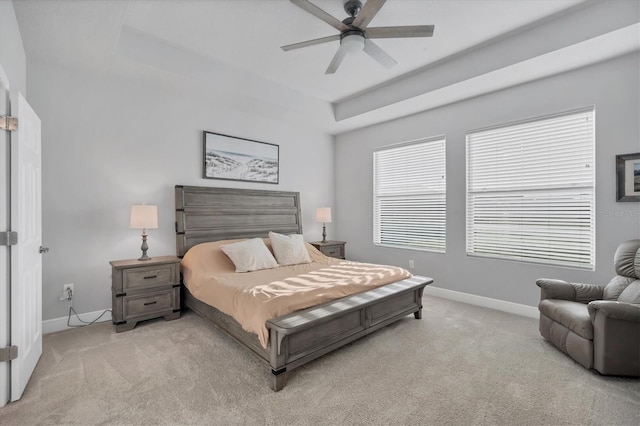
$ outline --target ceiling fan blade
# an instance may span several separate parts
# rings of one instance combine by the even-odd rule
[[[354,26],[361,29],[365,29],[367,26],[376,15],[380,9],[384,4],[387,0],[367,0],[366,2],[354,20],[352,24]]]
[[[341,35],[337,34],[336,35],[315,39],[297,43],[281,46],[281,50],[287,51],[305,47],[324,43],[339,40]]]
[[[289,0],[293,3],[306,11],[311,14],[322,20],[335,28],[341,31],[347,30],[349,27],[345,24],[336,18],[326,12],[307,0]]]
[[[363,50],[368,54],[374,59],[385,67],[390,68],[396,65],[397,63],[394,59],[385,52],[376,44],[372,40],[367,39]]]
[[[371,27],[366,30],[366,34],[368,38],[398,38],[421,37],[432,37],[435,29],[434,25],[418,25],[414,26],[402,26],[380,27]]]
[[[334,56],[326,71],[325,70],[325,74],[334,74],[342,62],[347,53],[347,50],[341,45]]]

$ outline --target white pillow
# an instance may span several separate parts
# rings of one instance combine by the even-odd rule
[[[269,236],[272,248],[279,265],[291,265],[311,262],[308,252],[303,239],[303,236],[299,234],[287,235],[280,234],[273,232],[269,232]]]
[[[255,238],[239,242],[225,245],[220,247],[223,252],[227,255],[234,264],[236,268],[236,272],[246,272],[274,268],[278,266],[277,262],[261,238]]]

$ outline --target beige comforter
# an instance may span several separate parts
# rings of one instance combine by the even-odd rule
[[[267,348],[268,340],[267,320],[298,310],[364,291],[410,277],[410,273],[399,267],[352,262],[327,257],[307,243],[307,247],[312,263],[302,264],[244,273],[236,273],[234,265],[219,247],[238,240],[198,244],[190,249],[183,258],[181,265],[184,283],[194,297],[232,317],[248,332],[256,333],[263,347]]]

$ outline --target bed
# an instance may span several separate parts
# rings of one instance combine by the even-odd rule
[[[270,387],[277,392],[285,386],[288,374],[296,368],[413,313],[416,319],[421,318],[423,288],[434,281],[429,277],[413,276],[362,292],[272,318],[265,322],[269,334],[266,349],[256,333],[247,332],[233,317],[193,296],[186,285],[182,286],[184,305],[215,324],[266,362],[270,369]],[[185,186],[175,186],[176,217],[176,239],[177,255],[183,258],[189,249],[195,246],[219,241],[267,237],[269,231],[285,234],[302,234],[300,202],[299,193],[295,192]]]

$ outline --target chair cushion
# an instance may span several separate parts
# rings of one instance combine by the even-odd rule
[[[640,278],[640,239],[626,241],[619,245],[614,255],[614,266],[617,274],[626,277],[630,277],[635,279]]]
[[[632,303],[633,304],[640,304],[640,280],[635,280],[626,287],[620,294],[617,300],[620,302]]]
[[[635,281],[634,278],[617,275],[606,285],[603,291],[602,300],[617,301],[619,297],[622,293],[631,283]]]
[[[578,335],[589,340],[593,340],[593,327],[590,318],[587,306],[586,304],[564,300],[549,299],[545,299],[539,302],[539,311],[551,319],[561,324]]]

